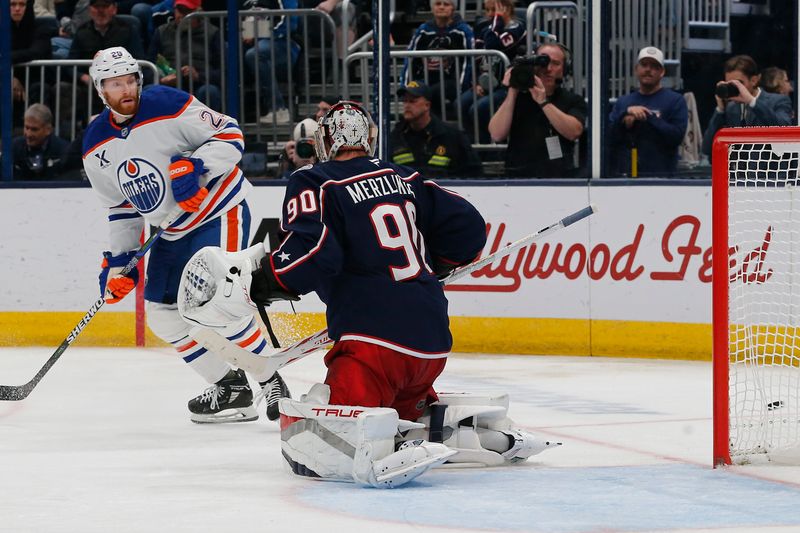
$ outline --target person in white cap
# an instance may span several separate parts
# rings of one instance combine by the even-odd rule
[[[677,169],[678,150],[686,131],[688,120],[687,106],[682,95],[661,85],[665,73],[664,56],[662,50],[649,46],[641,49],[635,71],[639,84],[638,90],[619,98],[610,113],[611,167],[613,173],[632,176],[643,175],[663,175],[672,173]]]
[[[306,118],[296,124],[293,130],[292,139],[285,144],[281,158],[280,179],[287,179],[297,169],[310,165],[314,165],[317,161],[314,147],[315,143],[314,135],[318,127],[317,121],[312,118]]]

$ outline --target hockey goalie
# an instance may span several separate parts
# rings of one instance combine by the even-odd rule
[[[544,442],[515,427],[507,415],[509,397],[435,393],[432,384],[443,370],[452,345],[446,301],[440,278],[475,259],[486,244],[485,221],[466,199],[425,179],[412,169],[373,158],[377,130],[369,114],[357,103],[344,101],[334,105],[320,121],[314,140],[320,164],[299,168],[289,179],[283,205],[281,228],[286,236],[278,248],[269,254],[261,244],[233,255],[212,247],[200,250],[185,269],[179,292],[179,308],[183,318],[198,327],[220,328],[262,306],[315,291],[325,304],[330,338],[335,342],[323,359],[328,370],[324,384],[317,384],[299,400],[280,400],[281,453],[294,475],[348,481],[376,487],[397,487],[442,463],[475,463],[491,466],[520,462],[556,443]]]

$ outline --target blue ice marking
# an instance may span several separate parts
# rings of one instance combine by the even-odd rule
[[[559,533],[584,533],[602,530],[630,531],[735,527],[800,526],[800,514],[797,510],[800,489],[774,482],[749,478],[725,470],[671,464],[651,466],[586,468],[547,468],[528,466],[488,469],[444,469],[431,472],[401,488],[390,490],[363,488],[351,484],[311,483],[297,497],[311,506],[370,519],[435,527]]]

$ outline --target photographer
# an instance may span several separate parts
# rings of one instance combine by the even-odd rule
[[[12,145],[14,180],[58,180],[63,179],[61,175],[65,153],[68,147],[69,143],[53,134],[53,118],[50,109],[43,104],[32,104],[25,112],[23,135],[14,139]]]
[[[758,67],[753,59],[746,55],[738,55],[727,60],[724,65],[724,81],[717,82],[715,98],[717,106],[704,134],[702,152],[710,156],[714,136],[718,130],[724,127],[767,126],[784,126],[792,124],[793,111],[791,101],[787,96],[763,91],[758,87],[760,79]]]
[[[313,118],[306,118],[295,125],[293,132],[292,140],[288,141],[284,147],[284,150],[280,157],[281,162],[279,179],[287,179],[296,170],[304,166],[315,164],[317,161],[315,153],[315,144],[314,135],[318,127],[318,123]]]
[[[566,49],[558,44],[544,44],[539,47],[536,56],[517,59],[504,76],[502,84],[509,88],[505,99],[489,123],[489,131],[493,141],[502,142],[508,139],[508,146],[505,157],[507,174],[513,176],[546,178],[571,177],[577,172],[574,157],[575,144],[583,132],[587,109],[582,97],[561,87],[565,74],[565,67],[569,60]]]
[[[663,51],[654,47],[645,47],[639,53],[635,73],[639,82],[639,89],[618,99],[611,111],[609,129],[611,142],[612,172],[635,177],[639,175],[667,175],[677,170],[678,150],[686,131],[688,122],[688,109],[683,96],[660,85],[665,73]]]

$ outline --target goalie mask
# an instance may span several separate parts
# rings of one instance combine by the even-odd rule
[[[370,115],[360,104],[350,101],[340,101],[331,107],[325,115],[319,120],[319,127],[315,133],[315,148],[319,162],[331,160],[341,151],[356,150],[363,150],[370,156],[374,155],[377,136],[377,128]]]
[[[142,71],[136,59],[123,47],[111,47],[97,52],[90,67],[89,72],[96,90],[104,105],[125,118],[129,118],[134,115],[127,115],[119,112],[111,107],[108,102],[104,93],[103,84],[106,80],[131,74],[136,75],[138,83],[137,106],[141,95],[143,80]]]

